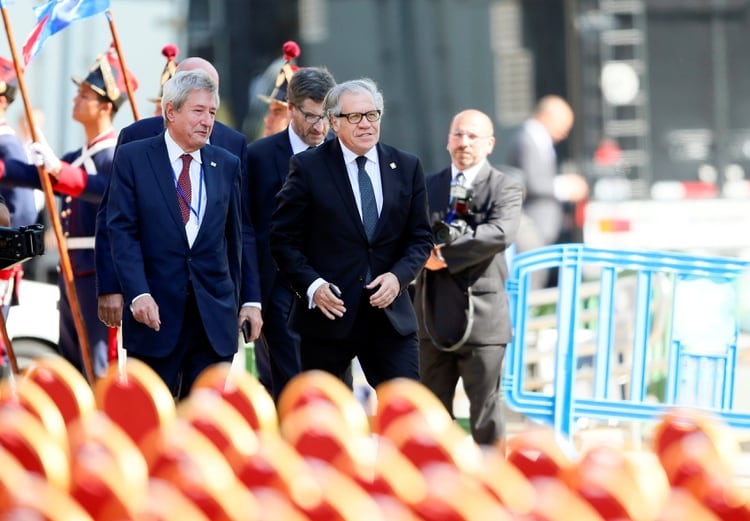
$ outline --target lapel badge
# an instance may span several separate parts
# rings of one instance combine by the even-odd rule
[[[211,167],[216,167],[216,163],[213,161],[211,161],[210,164]]]
[[[397,167],[395,162],[391,162],[389,165],[389,167],[393,170],[395,170]]]

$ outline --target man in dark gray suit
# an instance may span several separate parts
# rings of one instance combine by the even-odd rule
[[[507,163],[522,170],[526,189],[526,198],[524,204],[524,214],[530,219],[535,238],[534,244],[527,236],[518,238],[529,242],[529,248],[519,243],[519,251],[556,243],[562,227],[563,213],[562,204],[555,194],[555,186],[558,169],[555,145],[567,138],[574,121],[573,111],[566,101],[556,95],[547,95],[539,101],[531,118],[526,121],[513,138],[509,151]]]
[[[451,414],[457,382],[460,376],[470,404],[470,422],[473,439],[480,444],[493,444],[504,440],[504,426],[499,391],[505,346],[512,338],[505,282],[508,273],[505,251],[515,240],[520,218],[523,188],[517,179],[492,167],[487,160],[495,144],[492,121],[487,115],[476,110],[467,110],[457,114],[451,123],[447,148],[453,160],[451,166],[426,178],[429,208],[436,244],[418,281],[415,293],[415,307],[419,321],[420,365],[421,380],[440,400]]]

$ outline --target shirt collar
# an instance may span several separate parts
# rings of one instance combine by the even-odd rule
[[[471,167],[465,170],[458,169],[455,165],[451,164],[452,182],[453,182],[459,172],[463,173],[465,177],[465,181],[464,185],[468,187],[472,186],[475,179],[479,171],[484,165],[486,163],[486,159]]]
[[[354,163],[359,155],[355,153],[349,149],[339,140],[343,153],[344,160],[345,164]],[[378,148],[374,147],[364,154],[363,155],[370,161],[374,161],[377,165],[378,159],[377,149]]]
[[[288,133],[293,154],[296,154],[303,151],[307,150],[310,146],[301,139],[296,133],[291,124],[288,127]]]
[[[174,140],[171,136],[168,127],[165,133],[165,140],[167,148],[168,155],[170,163],[176,162],[182,155],[186,153]],[[200,149],[190,153],[190,154],[194,160],[200,164],[202,164]]]

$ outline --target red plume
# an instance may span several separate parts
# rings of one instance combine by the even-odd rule
[[[179,50],[177,46],[173,44],[166,44],[162,49],[162,54],[168,59],[166,60],[171,60],[175,58],[178,54]]]
[[[299,45],[295,41],[290,40],[286,42],[282,46],[284,57],[284,61],[288,62],[298,57],[301,53]]]

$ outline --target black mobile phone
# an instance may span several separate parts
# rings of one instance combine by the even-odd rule
[[[244,341],[246,344],[250,342],[251,330],[251,326],[249,322],[250,321],[244,320],[241,326],[241,329],[243,336]]]
[[[329,288],[334,295],[335,296],[340,299],[341,299],[342,295],[340,290],[333,284],[330,284],[329,282]]]

